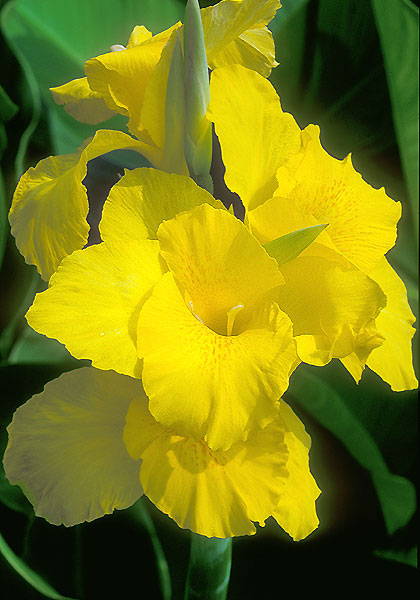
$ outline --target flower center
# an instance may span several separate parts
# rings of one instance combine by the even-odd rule
[[[235,335],[234,330],[235,321],[238,314],[245,307],[241,302],[231,308],[226,312],[214,316],[210,323],[203,320],[195,309],[192,301],[189,295],[186,293],[186,298],[185,299],[186,303],[194,317],[201,323],[214,331],[220,335],[230,336]]]

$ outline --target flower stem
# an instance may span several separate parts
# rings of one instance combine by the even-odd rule
[[[154,550],[158,574],[163,600],[170,600],[172,596],[171,580],[168,566],[165,555],[153,522],[146,507],[140,499],[133,507],[133,512],[136,517],[143,525],[149,533],[151,542]]]
[[[197,534],[191,533],[191,543],[190,558],[186,585],[185,600],[226,600],[230,576],[232,548],[232,542],[231,538],[224,539],[214,538],[207,538]]]

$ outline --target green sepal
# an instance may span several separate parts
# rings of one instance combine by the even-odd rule
[[[211,192],[212,184],[210,176],[210,170],[212,155],[212,133],[211,124],[205,117],[210,100],[209,77],[202,23],[199,5],[197,0],[189,0],[187,4],[184,22],[184,76],[186,111],[185,132],[185,154],[191,177],[198,183]]]
[[[264,247],[268,254],[277,260],[278,264],[281,265],[299,256],[322,232],[329,224],[321,224],[298,230],[282,236],[265,244]]]
[[[174,40],[169,42],[174,44],[171,63],[168,76],[166,96],[165,125],[165,144],[163,158],[163,170],[172,173],[187,175],[188,171],[185,160],[184,149],[185,115],[184,72],[182,45],[179,32],[173,32]]]

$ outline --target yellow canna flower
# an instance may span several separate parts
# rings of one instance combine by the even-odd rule
[[[276,303],[277,288],[285,282],[276,261],[270,257],[242,223],[209,194],[188,178],[151,169],[137,169],[124,176],[112,190],[104,208],[100,230],[103,243],[78,251],[65,258],[50,281],[49,289],[37,295],[27,315],[28,323],[37,331],[62,342],[75,357],[90,359],[95,367],[143,379],[144,388],[150,399],[150,411],[159,422],[183,435],[205,440],[212,449],[226,449],[272,419],[276,411],[275,403],[288,386],[289,375],[298,363],[290,320]]]
[[[278,304],[292,319],[299,358],[305,362],[321,366],[338,357],[357,382],[366,364],[388,382],[393,390],[414,389],[417,383],[412,364],[411,342],[414,318],[408,304],[405,286],[383,256],[395,243],[397,222],[401,214],[401,206],[386,195],[384,189],[373,189],[353,168],[350,157],[340,161],[330,156],[320,145],[318,126],[310,125],[302,132],[291,115],[283,112],[277,94],[268,81],[238,64],[213,71],[210,85],[211,95],[208,117],[214,122],[226,171],[225,180],[228,187],[239,195],[246,209],[245,221],[254,235],[263,244],[301,228],[324,224],[329,225],[299,257],[279,267],[287,283],[279,291]]]
[[[167,45],[170,38],[175,39],[175,30],[182,34],[182,24],[178,23],[155,36],[143,26],[135,26],[126,46],[112,46],[113,51],[88,60],[85,64],[85,77],[51,89],[55,100],[60,104],[64,104],[67,111],[81,122],[98,123],[102,121],[107,109],[110,117],[115,112],[129,116],[129,130],[141,140],[143,134],[157,146],[159,141],[153,134],[159,137],[163,132],[159,131],[160,123],[164,123],[166,82],[174,43]],[[266,77],[276,65],[272,35],[266,26],[280,7],[280,0],[222,0],[218,4],[201,10],[207,60],[210,69],[231,64],[239,63],[256,70]],[[98,106],[99,113],[96,120],[93,113],[93,105]],[[148,120],[153,112],[154,118]]]
[[[48,158],[40,161],[35,168],[30,168],[22,177],[15,192],[9,216],[12,233],[15,237],[17,246],[27,263],[35,265],[42,278],[47,281],[65,256],[76,250],[84,247],[87,242],[89,229],[86,219],[89,209],[86,190],[82,182],[86,174],[88,161],[115,150],[129,149],[142,155],[156,168],[185,175],[190,174],[182,151],[168,154],[165,144],[166,138],[166,89],[177,37],[182,34],[182,24],[178,23],[169,29],[154,36],[142,25],[133,29],[126,48],[118,45],[113,51],[86,61],[85,68],[86,76],[52,89],[54,97],[76,119],[89,123],[98,123],[118,112],[129,117],[129,130],[136,138],[118,131],[99,130],[93,139],[87,140],[75,154]],[[209,68],[239,62],[268,76],[275,64],[273,36],[266,26],[280,6],[279,0],[222,0],[218,5],[201,10]]]
[[[46,385],[43,392],[34,396],[17,410],[8,428],[9,441],[4,458],[5,471],[10,483],[19,485],[33,505],[37,516],[42,516],[52,524],[69,526],[94,519],[132,505],[143,493],[181,526],[206,536],[222,538],[256,533],[254,521],[263,526],[268,516],[273,516],[294,540],[299,540],[310,534],[318,525],[314,503],[320,492],[309,470],[308,456],[310,439],[299,419],[285,403],[277,405],[275,419],[263,429],[252,433],[246,442],[239,441],[226,451],[212,451],[203,440],[180,435],[156,422],[147,408],[147,398],[139,381],[113,372],[84,367],[64,374]]]

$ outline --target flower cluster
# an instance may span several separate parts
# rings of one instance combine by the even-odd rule
[[[181,23],[154,37],[143,27],[135,27],[126,46],[86,62],[86,77],[53,89],[54,96],[75,118],[94,124],[117,112],[128,116],[129,133],[101,130],[75,154],[45,159],[23,176],[15,193],[10,219],[18,247],[29,263],[35,264],[50,287],[37,296],[26,317],[33,330],[61,341],[76,358],[90,360],[92,365],[62,375],[15,412],[4,462],[9,481],[20,485],[34,505],[36,513],[55,524],[73,525],[131,505],[143,493],[181,526],[211,538],[250,534],[271,515],[296,540],[308,536],[318,525],[314,503],[320,492],[309,470],[310,439],[298,417],[281,398],[293,372],[302,362],[321,366],[338,357],[357,382],[367,364],[397,391],[417,386],[411,359],[412,316],[403,283],[384,257],[394,244],[401,205],[366,183],[353,168],[350,158],[340,161],[330,157],[320,144],[318,127],[311,125],[302,131],[292,116],[283,112],[276,92],[266,78],[275,64],[272,37],[266,26],[279,7],[279,1],[222,0],[217,6],[201,11],[207,60],[212,71],[207,116],[220,142],[227,186],[240,196],[246,212],[243,223],[189,177],[188,159],[183,155],[168,163],[168,124],[164,117],[167,83]],[[129,170],[109,191],[100,222],[101,243],[86,248],[88,200],[82,183],[89,160],[117,148],[129,148],[147,157],[154,167]],[[318,232],[302,244],[304,232]]]

